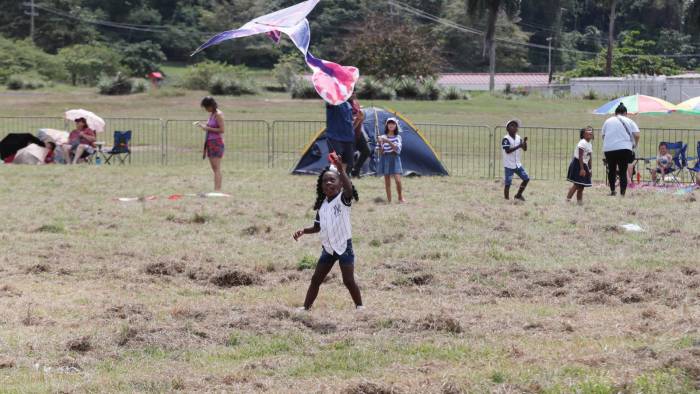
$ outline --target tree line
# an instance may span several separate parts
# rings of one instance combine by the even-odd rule
[[[428,76],[439,71],[487,71],[490,67],[502,72],[542,72],[548,69],[550,44],[552,71],[572,76],[638,73],[674,73],[698,67],[700,47],[700,0],[381,0],[323,0],[309,17],[312,30],[312,50],[316,56],[359,66],[365,74],[380,76],[387,73]],[[271,68],[295,50],[290,44],[274,45],[264,36],[224,43],[190,59],[190,52],[213,33],[234,28],[254,17],[299,2],[291,0],[35,0],[33,44],[46,53],[82,56],[90,53],[88,45],[118,52],[125,67],[135,75],[154,68],[164,60],[195,63],[205,59],[260,68]],[[0,34],[7,40],[28,40],[32,29],[27,1],[0,0]],[[81,76],[71,75],[74,82]]]

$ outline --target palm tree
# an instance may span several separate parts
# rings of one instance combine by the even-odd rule
[[[509,18],[513,18],[518,14],[520,7],[521,0],[466,0],[467,12],[472,16],[478,15],[480,17],[487,13],[487,29],[484,38],[484,48],[483,55],[489,57],[489,71],[490,75],[489,88],[492,93],[495,88],[495,66],[496,56],[495,33],[497,19],[500,12],[504,11]]]

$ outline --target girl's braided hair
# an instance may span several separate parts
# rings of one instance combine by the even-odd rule
[[[323,191],[323,177],[327,172],[332,171],[336,172],[330,169],[330,167],[326,167],[320,174],[317,181],[317,185],[316,192],[317,194],[313,209],[315,210],[319,210],[323,203],[323,201],[326,197]],[[353,198],[355,201],[359,201],[359,196],[357,190],[353,184],[352,189]]]

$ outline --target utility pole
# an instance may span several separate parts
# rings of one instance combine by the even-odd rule
[[[35,31],[35,16],[38,16],[38,13],[35,12],[35,5],[34,0],[30,0],[29,2],[26,2],[22,4],[26,7],[30,7],[28,8],[31,10],[23,12],[26,13],[24,14],[30,16],[30,38],[32,42],[33,43],[34,43]]]
[[[552,43],[553,37],[549,37],[545,39],[548,43],[548,84],[551,84],[552,80],[553,73],[552,66]]]

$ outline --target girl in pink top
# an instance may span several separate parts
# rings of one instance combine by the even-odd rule
[[[204,145],[203,158],[208,157],[210,162],[211,167],[214,173],[214,191],[220,191],[222,186],[221,161],[223,157],[225,148],[222,134],[225,132],[223,113],[218,110],[218,105],[213,97],[207,96],[202,100],[201,105],[210,115],[208,122],[205,125],[198,121],[196,125],[206,132],[205,143]]]

